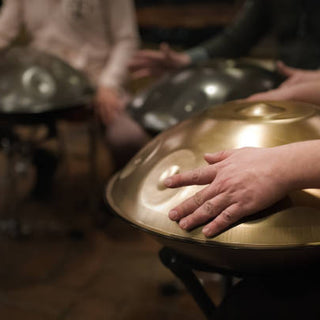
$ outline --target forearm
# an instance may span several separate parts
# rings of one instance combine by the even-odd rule
[[[22,12],[20,1],[16,0],[6,0],[3,4],[1,9],[0,18],[0,50],[9,46],[11,42],[18,34],[20,30],[21,22]]]
[[[136,50],[138,45],[138,40],[133,38],[129,39],[123,39],[123,41],[119,41],[112,49],[110,56],[100,75],[98,83],[99,86],[114,88],[120,88],[124,83],[128,73],[128,68],[129,62],[131,58]]]
[[[223,33],[212,39],[200,45],[185,52],[191,56],[193,62],[197,62],[209,58],[221,57],[234,58],[246,54],[251,48],[261,37],[265,33],[269,27],[269,23],[268,6],[264,0],[247,0],[240,14],[236,20],[231,26],[227,27]]]
[[[127,75],[129,63],[139,44],[139,38],[138,34],[134,8],[132,1],[128,0],[118,0],[116,1],[110,1],[106,18],[108,21],[110,31],[111,43],[111,49],[108,60],[101,73],[98,85],[108,87],[120,88],[125,80]],[[121,15],[122,19],[118,19]]]
[[[313,140],[309,141],[306,141],[294,143],[273,148],[274,153],[273,158],[269,160],[271,161],[280,163],[277,165],[278,171],[273,174],[275,175],[280,175],[280,181],[288,187],[288,191],[305,189],[306,188],[320,188],[320,140]]]

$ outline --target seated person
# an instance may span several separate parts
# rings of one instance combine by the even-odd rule
[[[106,1],[90,0],[5,0],[1,9],[0,20],[0,50],[8,47],[16,37],[23,25],[30,37],[30,46],[61,58],[75,68],[84,72],[96,87],[95,108],[106,127],[106,136],[118,164],[123,164],[147,139],[142,129],[131,120],[124,111],[126,99],[123,86],[127,77],[127,67],[130,59],[138,45],[138,39],[133,2],[129,0]],[[38,172],[38,178],[44,175]],[[40,185],[39,190],[43,191]]]
[[[277,41],[278,57],[280,59],[290,66],[308,69],[315,69],[319,67],[320,61],[320,30],[318,17],[320,10],[320,2],[311,0],[306,1],[296,0],[246,0],[243,9],[235,23],[225,29],[223,33],[196,47],[184,52],[178,52],[173,50],[166,44],[162,44],[159,51],[153,50],[142,50],[138,52],[132,61],[130,66],[134,76],[139,77],[158,75],[187,66],[191,64],[208,60],[214,58],[236,58],[248,54],[249,50],[264,36],[268,33],[273,33]]]

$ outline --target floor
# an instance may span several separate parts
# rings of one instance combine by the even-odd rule
[[[16,203],[16,209],[24,225],[29,227],[24,229],[26,235],[17,239],[3,234],[0,239],[0,319],[11,320],[74,320],[151,320],[205,319],[190,296],[170,272],[160,262],[157,255],[161,246],[147,235],[135,229],[106,212],[102,204],[92,202],[92,197],[87,152],[88,141],[85,125],[60,124],[59,129],[65,143],[65,153],[60,163],[52,196],[49,200],[41,202],[30,199],[29,193],[33,182],[34,173],[31,167],[19,177],[19,193],[20,201]],[[99,180],[97,184],[100,193],[112,170],[112,162],[106,146],[100,141],[98,148],[98,164]],[[5,165],[3,153],[0,158],[2,168],[0,177],[2,200],[1,214],[2,219],[11,214],[3,203],[10,198],[10,191],[6,190]],[[205,277],[206,288],[215,302],[219,302],[221,297],[220,281],[213,277]],[[46,147],[56,149],[58,145],[54,141]]]

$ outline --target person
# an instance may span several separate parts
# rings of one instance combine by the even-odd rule
[[[127,74],[127,65],[138,44],[138,38],[133,5],[130,0],[109,1],[89,0],[64,0],[60,1],[46,0],[42,1],[34,0],[6,0],[2,6],[0,20],[0,49],[8,47],[16,37],[23,24],[31,38],[30,46],[61,58],[75,68],[85,72],[97,89],[96,102],[103,121],[107,124],[112,121],[119,110],[124,106],[121,95]]]
[[[202,44],[184,52],[179,52],[171,49],[168,45],[164,43],[160,45],[160,50],[142,50],[138,52],[132,60],[130,66],[132,72],[135,77],[156,76],[161,75],[167,71],[171,71],[214,58],[236,58],[247,54],[252,47],[264,36],[268,33],[273,33],[277,41],[278,58],[290,66],[308,69],[318,69],[320,62],[320,44],[319,40],[320,32],[318,15],[320,10],[320,5],[319,1],[311,0],[247,0],[239,16],[233,24],[225,29],[224,32]]]
[[[124,85],[127,78],[128,64],[131,57],[137,48],[139,40],[135,18],[134,6],[131,0],[104,1],[96,0],[5,0],[2,6],[0,17],[0,49],[5,49],[14,41],[23,26],[30,38],[30,47],[52,54],[60,58],[75,68],[85,73],[96,88],[96,93],[94,101],[94,106],[106,128],[106,139],[108,143],[116,161],[123,164],[147,139],[146,135],[141,128],[132,121],[124,110],[126,99]],[[45,173],[38,172],[39,182]],[[47,188],[42,188],[40,182],[39,191],[41,192]],[[34,162],[39,163],[39,159]]]
[[[318,164],[320,160],[320,140],[313,140],[288,144],[270,148],[245,148],[230,150],[226,150],[215,153],[206,154],[204,157],[209,165],[172,176],[163,181],[167,188],[175,188],[192,185],[208,185],[200,191],[170,210],[169,215],[170,219],[179,223],[180,227],[185,230],[190,230],[200,225],[205,225],[202,230],[205,236],[210,237],[218,234],[242,218],[248,216],[266,208],[278,201],[291,191],[309,188],[320,188],[320,170]],[[268,163],[264,159],[269,159]]]

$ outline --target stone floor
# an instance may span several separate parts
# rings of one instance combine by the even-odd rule
[[[107,213],[104,208],[92,207],[91,197],[92,193],[88,172],[87,149],[88,144],[85,127],[60,125],[66,146],[66,151],[57,173],[52,198],[45,202],[38,202],[30,199],[29,192],[33,177],[32,168],[19,179],[19,201],[16,209],[24,225],[29,225],[30,235],[17,239],[2,235],[0,239],[0,319],[11,320],[131,320],[152,320],[205,319],[190,296],[177,281],[179,291],[168,295],[163,292],[164,285],[176,282],[175,277],[160,263],[157,254],[161,246],[148,236]],[[112,164],[106,148],[101,141],[98,151],[98,163],[99,179],[98,186],[102,186],[112,172]],[[211,279],[206,286],[215,303],[220,301],[220,283]],[[6,190],[4,158],[1,154],[1,187],[2,201],[10,199],[10,190]],[[102,228],[96,228],[96,220],[103,217],[106,225]],[[3,204],[1,210],[2,219],[8,215],[8,211]],[[85,236],[74,232],[70,235],[69,230],[82,230]]]

